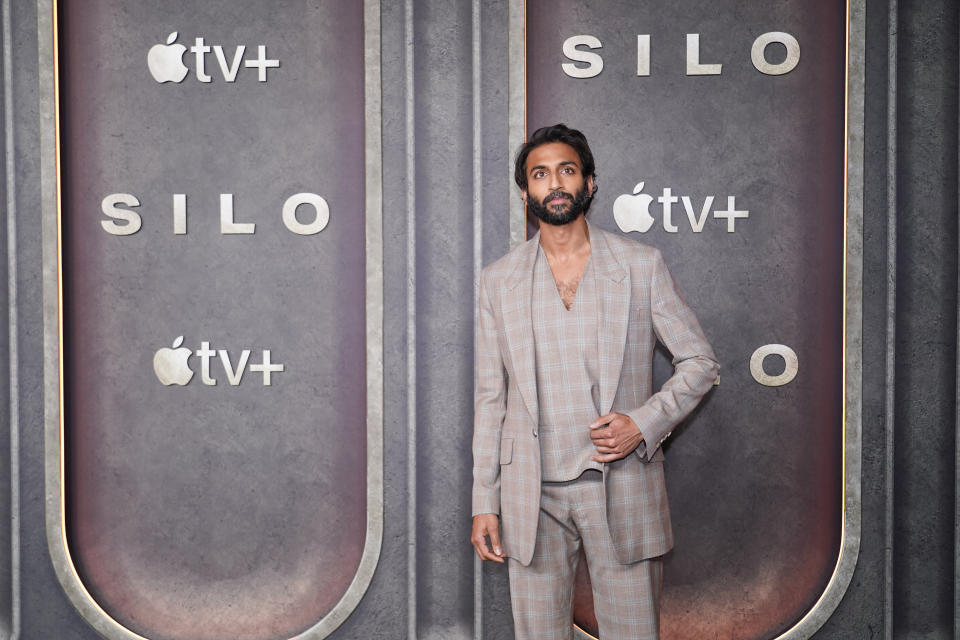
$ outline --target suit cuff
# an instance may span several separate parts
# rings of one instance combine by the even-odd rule
[[[637,409],[625,412],[639,428],[643,436],[644,440],[635,452],[642,460],[651,461],[665,440],[670,436],[672,429],[664,426],[662,416],[655,410],[646,405]]]
[[[472,516],[484,514],[495,514],[499,515],[500,509],[500,503],[499,496],[484,492],[474,492],[472,502]]]

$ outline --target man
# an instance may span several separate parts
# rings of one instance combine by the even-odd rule
[[[583,133],[560,124],[537,130],[519,151],[514,176],[528,209],[538,218],[540,232],[486,269],[481,276],[477,330],[472,543],[481,559],[507,563],[517,640],[572,639],[572,596],[577,557],[582,544],[587,558],[600,634],[603,640],[658,638],[662,563],[660,557],[672,547],[672,534],[664,484],[661,443],[697,404],[716,379],[719,365],[693,313],[679,295],[659,251],[587,224],[586,214],[597,188],[593,157]],[[655,395],[652,391],[652,355],[657,338],[673,353],[674,374]]]

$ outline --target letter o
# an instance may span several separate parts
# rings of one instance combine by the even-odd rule
[[[291,232],[300,235],[312,235],[320,232],[326,227],[329,221],[329,208],[325,199],[314,193],[300,193],[289,197],[285,202],[282,211],[282,218],[285,225]],[[308,204],[313,206],[316,212],[316,218],[310,224],[303,224],[298,221],[296,215],[297,208],[303,204]]]
[[[766,386],[783,386],[792,381],[798,373],[798,359],[796,354],[790,347],[780,344],[767,344],[756,349],[753,353],[750,360],[750,370],[752,375],[757,382]],[[785,360],[785,370],[777,376],[771,376],[764,371],[763,364],[765,359],[771,355],[779,355]]]
[[[796,67],[800,59],[800,47],[798,41],[790,34],[783,32],[768,32],[759,36],[754,42],[751,49],[751,57],[753,64],[758,71],[768,75],[782,75],[788,73]],[[785,60],[777,65],[771,64],[766,60],[765,53],[767,46],[774,43],[779,43],[785,46],[787,53]]]

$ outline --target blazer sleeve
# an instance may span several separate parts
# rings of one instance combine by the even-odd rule
[[[717,378],[720,366],[693,312],[679,294],[659,250],[655,250],[650,285],[651,312],[653,328],[657,337],[671,353],[674,372],[659,391],[653,395],[640,407],[627,413],[639,427],[644,436],[644,442],[635,452],[650,461],[675,426],[691,412],[710,389]]]
[[[488,275],[485,271],[480,278],[475,353],[476,366],[475,379],[475,412],[474,416],[472,515],[500,512],[500,450],[501,432],[506,408],[507,376],[499,346],[497,323],[489,293]]]

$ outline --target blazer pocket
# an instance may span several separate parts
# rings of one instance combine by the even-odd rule
[[[507,465],[512,462],[513,446],[514,438],[504,438],[501,440],[500,457],[500,465]]]

